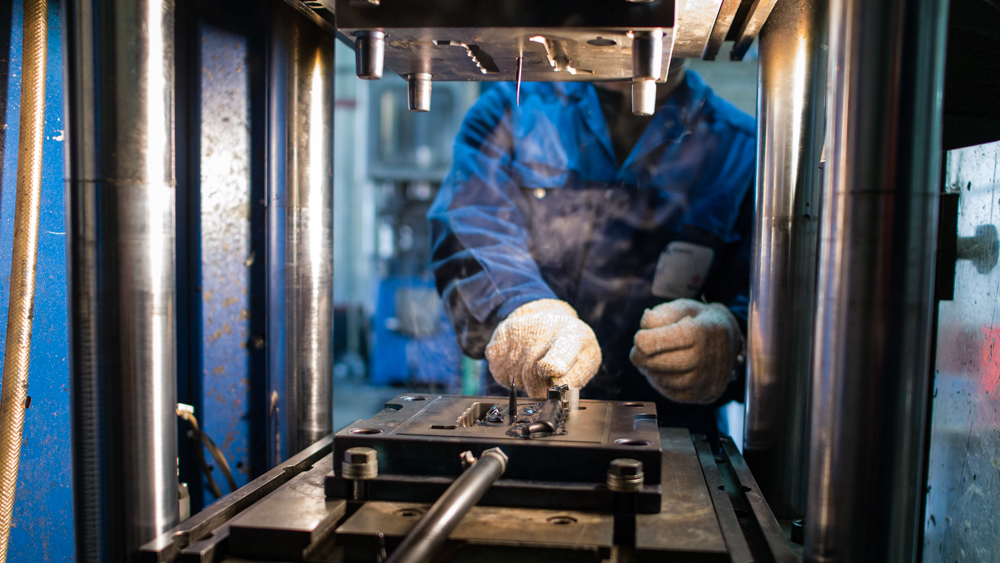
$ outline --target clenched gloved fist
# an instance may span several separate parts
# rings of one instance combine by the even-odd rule
[[[593,330],[579,319],[574,309],[562,300],[542,299],[523,305],[515,310],[497,326],[485,351],[493,377],[500,384],[509,387],[512,383],[525,390],[530,397],[544,397],[550,385],[565,385],[580,389],[595,375],[602,361],[601,351]]]
[[[671,400],[683,403],[710,404],[718,399],[735,376],[734,366],[742,347],[741,333],[736,320],[726,307],[717,303],[708,304],[690,299],[678,299],[646,310],[641,320],[640,330],[636,333],[630,359],[655,389]]]

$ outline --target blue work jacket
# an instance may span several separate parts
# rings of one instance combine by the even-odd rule
[[[582,392],[584,398],[657,401],[661,425],[681,425],[714,435],[714,408],[674,404],[657,393],[628,359],[643,311],[667,300],[652,292],[658,261],[670,242],[681,241],[712,249],[714,257],[696,298],[725,303],[745,328],[748,303],[752,229],[755,149],[754,120],[714,94],[694,72],[688,71],[684,80],[655,114],[624,163],[618,163],[595,87],[587,83],[524,83],[517,107],[513,85],[504,83],[485,92],[467,115],[455,143],[453,165],[428,213],[432,236],[432,264],[438,289],[463,351],[480,359],[497,324],[516,308],[536,299],[552,298],[567,301],[593,329],[602,348],[603,362],[599,372]],[[743,377],[728,390],[723,400],[742,397]]]

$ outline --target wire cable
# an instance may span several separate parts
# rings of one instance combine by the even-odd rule
[[[23,27],[21,91],[13,248],[11,262],[9,300],[2,387],[0,391],[0,563],[6,562],[12,519],[26,410],[31,402],[27,393],[35,292],[44,129],[45,89],[47,46],[48,0],[24,0],[23,5]]]
[[[231,491],[236,491],[238,487],[233,476],[230,468],[222,452],[205,432],[201,430],[192,408],[178,405],[176,412],[179,417],[189,422],[195,435],[208,450],[219,467],[223,474]],[[207,480],[211,492],[216,498],[220,498],[222,494],[205,459],[203,451],[199,446],[198,451],[199,461]]]

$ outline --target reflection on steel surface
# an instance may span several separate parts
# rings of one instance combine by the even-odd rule
[[[830,13],[827,158],[822,215],[815,346],[805,553],[807,562],[862,561],[911,562],[916,557],[920,507],[923,495],[924,435],[928,382],[931,314],[940,177],[940,133],[947,2],[943,0],[831,0]]]
[[[333,313],[333,241],[332,218],[333,192],[333,38],[284,4],[275,3],[271,15],[271,36],[269,57],[268,222],[268,334],[267,341],[269,384],[283,404],[279,411],[284,422],[271,420],[285,430],[287,447],[279,454],[287,458],[332,431]]]
[[[756,210],[753,271],[748,324],[749,373],[747,383],[744,453],[776,515],[785,518],[801,517],[805,508],[805,489],[807,466],[807,413],[812,346],[821,184],[819,162],[822,143],[826,52],[822,42],[827,22],[827,0],[780,0],[760,36],[757,155]]]
[[[177,438],[173,409],[176,401],[174,218],[175,186],[173,138],[174,60],[173,0],[100,0],[68,2],[66,12],[69,153],[68,174],[73,400],[75,526],[78,561],[123,560],[143,543],[174,525],[178,517],[178,490],[176,480]]]

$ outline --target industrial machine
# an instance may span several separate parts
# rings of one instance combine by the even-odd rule
[[[792,562],[799,559],[786,535],[771,513],[735,444],[727,438],[718,457],[705,439],[682,429],[657,428],[655,406],[650,403],[579,400],[577,389],[551,388],[546,399],[452,396],[402,395],[386,403],[383,411],[372,418],[356,422],[310,448],[141,549],[144,561],[300,561],[331,562],[503,561],[642,561],[671,560],[732,562],[761,561]]]
[[[951,523],[969,505],[988,523],[997,506],[995,384],[995,281],[996,245],[996,151],[942,152],[1000,139],[999,15],[993,2],[974,0],[271,0],[235,3],[170,0],[62,0],[60,12],[41,0],[21,0],[0,12],[0,67],[8,92],[0,111],[21,107],[20,138],[5,121],[2,217],[0,255],[15,262],[0,294],[9,296],[0,442],[0,544],[27,560],[122,561],[511,561],[788,561],[829,562],[949,560],[973,551],[980,561],[997,560],[997,527]],[[737,60],[759,44],[756,216],[752,262],[745,436],[722,439],[719,450],[683,429],[657,428],[655,408],[644,402],[577,401],[571,389],[552,388],[544,400],[406,393],[390,401],[378,415],[332,432],[334,51],[336,42],[355,51],[357,77],[405,81],[409,111],[428,112],[443,81],[619,81],[631,83],[633,112],[651,114],[655,88],[675,58],[715,59],[729,40]],[[191,403],[227,454],[240,455],[230,493],[215,501],[192,488],[194,514],[182,521],[178,480],[201,485],[200,431],[178,435],[178,403]],[[977,311],[937,307],[953,296]],[[7,173],[16,152],[25,174]],[[404,323],[420,335],[426,318]],[[28,356],[36,383],[28,396]],[[945,372],[940,396],[932,373]],[[223,410],[233,425],[210,419]]]

